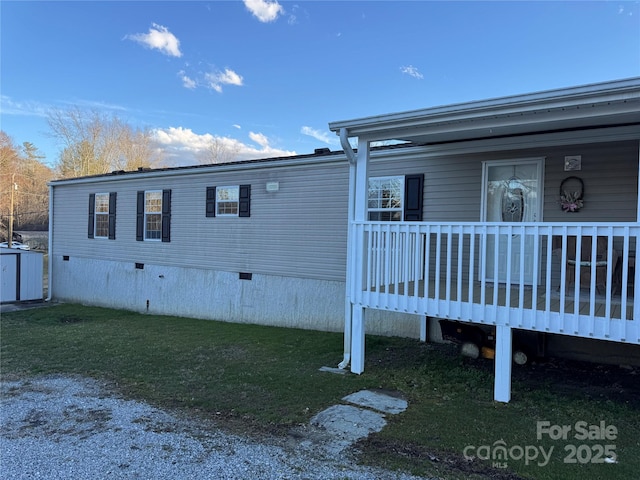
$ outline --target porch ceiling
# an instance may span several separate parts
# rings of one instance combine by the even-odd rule
[[[371,141],[392,139],[420,143],[438,143],[568,130],[575,130],[622,125],[640,125],[640,77],[631,79],[586,86],[438,107],[329,123],[329,128],[339,134],[341,128],[346,128],[349,137],[358,137]]]

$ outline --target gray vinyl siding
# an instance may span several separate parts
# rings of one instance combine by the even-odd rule
[[[555,147],[546,147],[465,155],[420,156],[419,151],[414,151],[408,160],[403,159],[399,148],[398,157],[385,157],[383,162],[373,158],[369,172],[369,177],[424,173],[424,221],[444,221],[448,222],[479,221],[481,213],[482,173],[482,161],[515,160],[526,158],[544,158],[544,188],[543,221],[556,222],[636,221],[638,177],[638,141],[623,142]],[[585,207],[576,214],[568,214],[562,211],[559,204],[559,190],[561,181],[568,176],[577,176],[583,179],[585,186]],[[564,158],[568,155],[582,155],[582,170],[573,172],[564,172]],[[428,146],[423,151],[428,154]]]
[[[639,159],[638,142],[630,141],[610,144],[599,144],[554,150],[547,158],[546,165],[544,214],[544,221],[581,222],[589,221],[598,222],[627,222],[637,220],[638,163]],[[560,183],[568,176],[578,176],[583,180],[585,187],[584,207],[577,213],[564,213],[558,204]],[[582,155],[582,170],[573,172],[564,172],[564,155]]]
[[[134,175],[93,183],[70,183],[54,187],[53,254],[153,264],[211,269],[232,272],[246,272],[328,280],[345,280],[348,189],[348,165],[343,156],[342,160],[308,165],[202,173],[198,171],[179,171],[174,175],[152,178],[144,178]],[[171,241],[167,243],[150,241],[136,241],[136,195],[138,190],[157,190],[172,189],[171,222]],[[229,185],[251,184],[251,214],[249,218],[231,217],[205,217],[206,187]],[[90,193],[116,191],[117,195],[116,240],[87,239],[88,203]],[[279,182],[279,191],[266,192],[266,182]]]
[[[476,154],[428,156],[428,147],[424,147],[424,156],[420,156],[419,149],[413,152],[409,159],[404,159],[400,150],[397,157],[387,157],[382,161],[372,160],[369,172],[369,177],[424,173],[423,212],[423,222],[478,222],[481,217],[482,167],[484,161],[505,160],[516,160],[526,158],[544,158],[544,195],[542,220],[548,222],[623,222],[636,220],[639,152],[637,141],[621,142],[570,146],[533,148]],[[585,206],[577,213],[565,213],[559,206],[560,183],[568,176],[577,176],[583,179],[585,186]],[[564,172],[564,157],[568,155],[582,155],[582,167],[580,171]],[[542,261],[546,261],[546,246],[543,246]],[[457,237],[451,247],[457,252]],[[476,258],[480,258],[479,245],[477,241]],[[431,247],[435,248],[435,238],[431,238]],[[468,270],[464,269],[463,276],[468,278]],[[463,252],[468,256],[468,245]],[[432,251],[432,262],[436,254]],[[443,249],[446,243],[443,238]]]
[[[344,156],[337,158],[313,159],[307,164],[255,168],[242,166],[230,171],[187,169],[159,177],[144,177],[133,174],[89,183],[54,183],[53,254],[124,261],[315,279],[345,281],[348,190],[348,164]],[[543,221],[568,222],[615,221],[635,221],[637,216],[638,142],[624,142],[539,148],[461,155],[433,155],[427,147],[396,148],[390,152],[373,153],[369,176],[406,175],[424,172],[423,220],[427,222],[480,221],[483,161],[545,157]],[[135,241],[136,221],[136,191],[172,189],[171,243]],[[251,184],[251,216],[247,218],[204,217],[206,187]],[[117,192],[116,240],[87,239],[88,202],[89,193]],[[559,207],[559,187],[563,177],[579,175],[585,182],[585,207],[577,213],[566,214]],[[582,171],[564,172],[565,155],[582,155]],[[266,192],[266,182],[279,182],[279,191]]]

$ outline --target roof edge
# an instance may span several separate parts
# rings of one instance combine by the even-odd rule
[[[339,134],[341,128],[360,130],[359,133],[364,133],[371,127],[375,126],[376,131],[386,124],[396,127],[400,124],[408,124],[438,119],[439,122],[448,117],[457,117],[461,115],[480,116],[514,110],[531,110],[595,102],[622,100],[631,98],[640,99],[640,76],[631,78],[542,91],[446,105],[381,115],[371,116],[348,120],[329,122],[329,129]]]
[[[178,175],[199,174],[247,169],[270,168],[281,166],[290,166],[303,165],[318,162],[341,162],[346,160],[343,150],[328,151],[321,149],[313,154],[307,154],[237,161],[214,164],[193,165],[159,168],[148,168],[128,171],[118,170],[108,173],[78,177],[57,179],[51,181],[47,184],[52,187],[75,183],[85,183],[111,181],[116,179],[133,178],[158,177]]]

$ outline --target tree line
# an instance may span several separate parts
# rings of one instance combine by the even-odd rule
[[[48,189],[47,184],[53,177],[53,170],[43,162],[44,157],[39,152],[36,146],[29,142],[24,142],[21,146],[15,145],[13,141],[4,131],[0,131],[0,237],[3,241],[7,239],[9,223],[13,212],[14,227],[24,229],[45,229],[48,221]]]
[[[111,116],[95,111],[87,111],[76,108],[66,110],[52,110],[48,113],[47,120],[51,135],[61,147],[58,157],[52,162],[48,162],[35,145],[29,142],[17,145],[7,132],[0,130],[0,240],[6,241],[11,218],[14,230],[46,230],[48,226],[48,183],[52,180],[102,174],[117,170],[136,170],[141,167],[161,166],[163,153],[153,146],[152,133],[147,129],[135,129],[116,116]]]

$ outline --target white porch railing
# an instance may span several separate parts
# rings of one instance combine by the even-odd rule
[[[635,263],[637,240],[640,235],[640,223],[601,224],[517,223],[433,223],[357,222],[352,224],[352,237],[361,248],[355,255],[354,281],[350,293],[352,303],[367,308],[404,312],[441,318],[622,342],[640,343],[640,298]],[[570,260],[595,258],[593,262]]]

